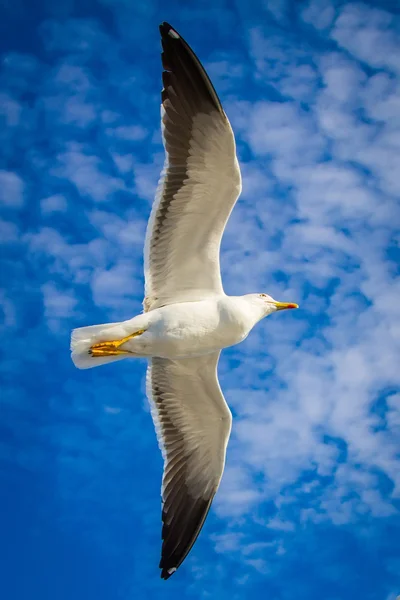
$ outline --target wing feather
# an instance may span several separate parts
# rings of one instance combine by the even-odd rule
[[[145,248],[145,295],[144,306],[145,312],[170,303],[197,300],[223,293],[220,271],[219,257],[220,245],[226,222],[241,190],[241,180],[233,132],[216,93],[202,65],[186,42],[168,24],[164,23],[160,27],[163,49],[162,58],[164,70],[163,74],[162,109],[162,129],[166,160],[147,229]]]
[[[147,388],[158,438],[164,457],[164,471],[162,487],[162,528],[161,577],[167,579],[180,566],[192,547],[202,527],[218,487],[224,468],[226,447],[231,429],[231,414],[220,389],[216,374],[219,352],[207,356],[177,360],[153,358],[148,369]]]

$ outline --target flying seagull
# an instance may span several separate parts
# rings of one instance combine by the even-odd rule
[[[162,487],[162,528],[161,577],[166,580],[177,570],[191,549],[202,527],[222,477],[232,418],[218,382],[217,367],[221,350],[244,340],[257,322],[269,314],[284,309],[297,308],[297,304],[276,301],[264,292],[227,297],[222,286],[219,257],[221,240],[226,223],[241,191],[241,178],[232,129],[212,84],[200,62],[187,43],[167,22],[161,24],[163,79],[161,122],[166,161],[148,224],[144,253],[145,287],[144,312],[127,321],[85,327],[73,330],[71,341],[72,359],[77,367],[84,369],[127,358],[148,357],[147,390],[157,435],[164,459]]]

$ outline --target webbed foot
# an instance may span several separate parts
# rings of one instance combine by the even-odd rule
[[[88,351],[91,356],[95,358],[96,357],[114,356],[128,354],[134,354],[133,352],[119,348],[126,342],[135,337],[142,335],[146,330],[139,330],[119,340],[99,342],[92,345]]]

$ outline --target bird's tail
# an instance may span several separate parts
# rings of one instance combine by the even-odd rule
[[[71,343],[70,347],[72,360],[76,367],[80,369],[86,369],[121,360],[127,355],[107,356],[93,356],[90,351],[92,345],[102,339],[113,339],[113,334],[110,338],[110,329],[114,332],[119,329],[120,323],[109,323],[82,327],[73,330],[71,336]]]

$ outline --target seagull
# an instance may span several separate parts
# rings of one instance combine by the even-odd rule
[[[72,359],[77,368],[84,369],[127,358],[144,357],[148,358],[147,391],[156,432],[164,460],[162,487],[162,524],[161,577],[166,580],[178,569],[190,551],[204,523],[223,473],[232,417],[218,382],[217,367],[221,350],[244,340],[258,321],[274,312],[298,307],[296,303],[279,302],[263,292],[231,297],[224,293],[220,269],[220,244],[227,221],[241,191],[241,179],[233,131],[215,90],[204,68],[190,47],[172,26],[164,21],[160,26],[162,47],[163,85],[161,96],[161,127],[166,156],[165,164],[147,227],[144,252],[145,294],[142,313],[127,321],[83,327],[73,330],[71,338]]]

